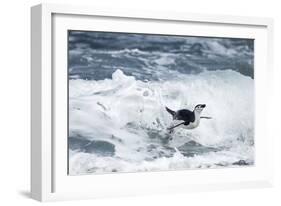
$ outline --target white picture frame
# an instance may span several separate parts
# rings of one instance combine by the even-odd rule
[[[90,7],[50,4],[41,4],[31,8],[31,47],[32,51],[31,70],[31,167],[31,196],[38,201],[47,201],[121,196],[130,195],[202,191],[246,188],[257,187],[270,187],[273,183],[273,133],[268,120],[272,118],[273,112],[269,108],[273,105],[270,94],[272,86],[271,82],[273,74],[273,20],[268,18],[208,15],[181,13],[165,13],[146,11],[132,11],[108,8],[94,8]],[[236,168],[153,172],[92,175],[71,177],[67,175],[66,129],[67,109],[65,105],[67,88],[66,75],[66,41],[65,30],[72,29],[94,30],[97,26],[99,30],[134,32],[153,31],[154,24],[160,25],[156,33],[197,35],[200,30],[200,35],[230,37],[249,37],[257,39],[255,54],[255,80],[256,106],[255,110],[256,158],[255,166],[246,168]]]

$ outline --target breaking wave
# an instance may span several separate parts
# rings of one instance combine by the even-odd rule
[[[232,70],[203,71],[197,75],[183,74],[176,76],[171,75],[169,79],[164,81],[152,81],[138,80],[133,76],[127,75],[121,70],[117,69],[110,78],[102,80],[93,80],[73,79],[69,81],[69,174],[74,175],[92,173],[152,171],[183,169],[208,168],[232,166],[250,165],[254,164],[254,82],[252,78]],[[172,123],[171,115],[165,111],[165,106],[175,110],[185,108],[192,110],[195,104],[203,103],[207,105],[203,111],[202,115],[212,117],[212,119],[202,119],[198,128],[193,130],[177,129],[171,134],[166,130]]]

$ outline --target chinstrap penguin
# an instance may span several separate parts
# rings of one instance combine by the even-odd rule
[[[172,133],[173,129],[179,126],[183,126],[183,128],[188,129],[193,129],[199,126],[201,117],[202,118],[209,119],[211,119],[211,117],[205,117],[201,116],[201,113],[206,106],[205,104],[200,104],[196,105],[193,111],[191,111],[187,109],[183,109],[176,111],[174,111],[166,107],[167,112],[171,114],[173,118],[173,120],[181,121],[183,121],[167,129],[171,131]]]

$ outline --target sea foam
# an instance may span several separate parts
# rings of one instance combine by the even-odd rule
[[[89,173],[120,172],[151,171],[181,169],[204,168],[235,165],[236,162],[242,160],[248,164],[254,163],[254,80],[250,78],[232,70],[214,71],[208,71],[193,75],[181,75],[166,81],[146,81],[137,80],[132,76],[125,75],[121,70],[116,70],[112,75],[112,79],[97,80],[70,80],[69,85],[69,136],[78,140],[101,141],[114,145],[114,152],[105,152],[105,154],[115,154],[110,156],[92,152],[85,152],[83,148],[70,149],[69,156],[69,173],[73,175]],[[177,129],[172,135],[166,130],[172,123],[172,116],[166,112],[165,106],[175,110],[185,108],[192,110],[196,104],[207,104],[201,115],[213,117],[210,119],[202,119],[199,127],[193,130]],[[197,149],[193,154],[189,153],[193,141]]]

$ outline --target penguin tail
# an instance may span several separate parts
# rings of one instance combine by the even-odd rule
[[[174,118],[175,118],[176,112],[172,110],[167,107],[165,107],[167,112],[171,114],[173,117]]]

